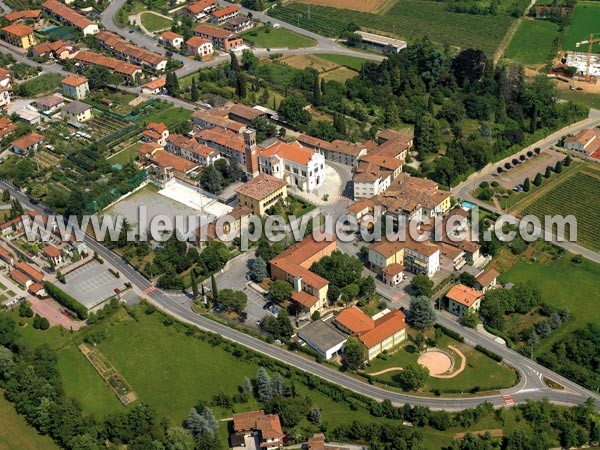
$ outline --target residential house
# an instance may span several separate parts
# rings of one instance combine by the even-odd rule
[[[287,198],[287,191],[286,182],[282,180],[267,174],[261,174],[254,178],[248,181],[236,190],[238,204],[245,206],[251,209],[252,213],[259,216],[263,216],[269,208],[275,204],[280,200]]]
[[[381,269],[381,275],[384,283],[392,286],[396,286],[404,280],[404,276],[405,268],[402,264],[396,263],[392,263]]]
[[[405,133],[394,130],[388,129],[377,132],[376,137],[377,143],[380,145],[386,142],[397,142],[404,145],[407,149],[413,147],[413,136],[409,135]],[[405,157],[402,158],[405,159]]]
[[[52,266],[58,266],[63,263],[63,254],[62,250],[48,243],[42,250],[43,255],[50,261]]]
[[[13,45],[22,48],[26,50],[37,44],[34,33],[34,30],[30,27],[21,23],[15,23],[2,28],[2,32],[4,40]]]
[[[101,31],[96,37],[106,49],[112,52],[118,58],[133,64],[140,65],[156,72],[165,70],[168,60],[164,55],[131,44],[119,35],[108,31]]]
[[[12,99],[12,91],[13,93],[12,84],[12,78],[9,70],[4,68],[0,68],[0,108],[6,107],[11,103]]]
[[[323,155],[303,146],[296,141],[289,143],[277,141],[263,150],[259,149],[258,162],[260,172],[269,174],[284,180],[289,184],[293,185],[306,192],[311,192],[325,183],[324,159]]]
[[[65,118],[68,120],[80,123],[93,119],[92,106],[90,105],[76,100],[67,104],[62,108],[62,112]]]
[[[54,42],[48,41],[35,45],[32,49],[32,57],[40,59],[55,59],[61,61],[63,61],[74,58],[77,53],[77,50],[73,44],[68,41],[58,40]]]
[[[209,18],[209,14],[217,8],[217,4],[216,0],[201,0],[188,4],[184,9],[185,14],[191,17],[197,21],[204,21]]]
[[[464,317],[465,313],[469,311],[478,311],[480,307],[481,299],[483,296],[483,292],[466,286],[459,283],[451,288],[446,295],[448,302],[448,310],[453,314],[460,317]]]
[[[186,41],[187,50],[189,54],[195,57],[200,57],[201,59],[205,59],[213,54],[213,44],[211,40],[198,36],[193,36]]]
[[[184,37],[177,33],[170,31],[166,31],[161,34],[161,39],[164,45],[176,48],[180,48],[184,41]]]
[[[347,338],[347,336],[342,333],[328,322],[320,320],[315,320],[301,327],[297,332],[297,336],[326,360],[329,360],[336,356],[340,355]]]
[[[142,145],[138,151],[140,163],[145,165],[150,178],[154,182],[160,186],[164,187],[167,182],[175,178],[187,182],[198,172],[199,166],[195,163],[189,160],[168,152],[162,147],[155,143],[149,143]]]
[[[49,297],[48,296],[47,292],[46,292],[43,284],[39,283],[32,283],[28,288],[28,292],[37,297],[41,299],[45,298]]]
[[[343,331],[358,338],[365,347],[368,361],[373,359],[385,350],[390,350],[403,343],[406,339],[406,329],[405,316],[403,312],[399,310],[390,311],[375,320],[364,313],[357,307],[353,306],[344,310],[335,317],[335,324]]]
[[[211,129],[204,129],[202,130],[194,136],[198,142],[211,148],[228,158],[232,162],[238,163],[245,166],[246,160],[244,142],[243,136],[242,136],[229,130],[215,128]]]
[[[286,250],[270,260],[271,279],[288,281],[293,286],[292,301],[304,310],[311,316],[315,311],[320,311],[324,306],[326,301],[329,282],[325,279],[309,270],[313,263],[317,262],[325,256],[330,256],[336,248],[336,241],[334,236],[328,236],[323,241],[317,242],[310,233],[303,241],[294,244]]]
[[[325,435],[321,433],[313,434],[313,437],[309,438],[307,442],[307,450],[348,450],[347,448],[343,448],[335,445],[326,445]]]
[[[391,170],[383,169],[376,165],[364,161],[360,161],[354,172],[352,179],[353,183],[353,194],[355,200],[363,198],[370,198],[376,195],[382,194],[391,184],[393,177],[393,173]]]
[[[465,253],[462,249],[455,247],[444,242],[440,242],[440,247],[442,259],[442,263],[447,266],[451,265],[453,270],[459,270],[467,263]]]
[[[3,142],[7,136],[11,135],[16,129],[16,127],[13,123],[11,119],[7,117],[0,117],[0,142]]]
[[[2,247],[0,247],[0,261],[4,262],[7,266],[12,266],[14,263],[14,258],[12,254],[9,251]]]
[[[61,108],[65,103],[63,98],[56,94],[53,94],[37,99],[34,103],[37,109],[42,112],[51,113]]]
[[[98,25],[84,16],[78,13],[69,7],[57,0],[46,0],[42,5],[43,9],[54,18],[68,26],[73,26],[85,36],[98,34],[99,30]]]
[[[464,256],[468,264],[473,265],[477,264],[481,257],[480,249],[481,247],[480,245],[467,239],[459,241],[449,239],[446,235],[443,239],[443,242],[449,245],[459,249],[463,251],[465,255]]]
[[[26,274],[19,270],[15,269],[14,269],[9,272],[9,275],[13,281],[15,281],[20,287],[24,289],[28,289],[33,283],[33,279],[32,281]]]
[[[128,84],[138,84],[143,76],[142,68],[139,66],[113,58],[107,57],[98,53],[90,51],[81,51],[75,57],[78,62],[83,65],[95,65],[105,67],[118,74],[123,76]]]
[[[44,282],[45,275],[30,265],[24,262],[16,262],[14,265],[15,269],[19,271],[35,282],[40,283]]]
[[[3,17],[12,23],[17,22],[27,22],[32,24],[37,25],[41,18],[42,11],[39,9],[31,9],[27,10],[13,11]]]
[[[600,128],[586,128],[588,129],[583,129],[573,136],[568,136],[564,141],[564,148],[568,150],[580,152],[590,156],[600,149]]]
[[[11,150],[15,153],[21,155],[25,155],[32,151],[36,151],[39,145],[44,141],[45,137],[35,132],[32,132],[15,140],[11,144]]]
[[[410,239],[408,239],[406,243],[406,249],[404,257],[404,264],[409,271],[415,274],[422,274],[431,277],[440,269],[440,263],[441,253],[439,245],[425,241],[421,242]]]
[[[242,104],[236,103],[229,109],[228,114],[229,119],[241,123],[248,125],[252,125],[253,121],[259,118],[267,118],[270,116],[266,112],[258,109],[247,106]]]
[[[356,167],[360,158],[368,153],[368,148],[364,144],[358,143],[353,143],[340,140],[336,140],[329,142],[311,136],[300,134],[297,139],[302,145],[320,153],[328,160],[347,165],[352,167]]]
[[[200,143],[194,138],[189,137],[179,134],[170,134],[167,140],[166,150],[177,155],[182,157],[199,165],[206,166],[211,164],[220,157],[219,153],[213,149]]]
[[[498,284],[497,279],[500,274],[497,270],[493,269],[488,269],[479,274],[476,278],[477,282],[481,287],[482,292],[485,293],[490,290],[495,288]]]
[[[240,33],[247,30],[252,28],[254,24],[252,20],[248,17],[244,16],[240,16],[227,20],[225,27],[228,30],[234,33]]]
[[[229,51],[243,45],[244,43],[243,39],[237,35],[226,30],[205,24],[199,24],[194,30],[196,35],[208,39],[212,41],[213,45],[221,48],[226,51]]]
[[[148,94],[153,94],[158,95],[163,93],[165,89],[166,83],[166,77],[159,77],[142,86],[142,92]]]
[[[89,83],[87,78],[79,75],[71,74],[64,78],[61,83],[63,94],[69,97],[77,100],[81,100],[85,98],[90,92]]]
[[[231,437],[232,442],[232,446],[236,446],[235,443],[243,443],[245,439],[254,438],[258,439],[258,447],[262,450],[275,450],[283,447],[283,442],[284,434],[282,430],[279,415],[267,414],[262,410],[256,411],[233,414],[233,429],[234,433]],[[252,443],[253,448],[255,443]]]
[[[141,140],[144,142],[154,142],[162,146],[166,146],[169,135],[169,131],[167,127],[164,123],[158,123],[150,122],[146,127],[146,129],[142,132],[142,136]]]
[[[232,19],[238,16],[240,8],[239,5],[232,5],[216,10],[210,13],[210,22],[214,25],[221,25],[225,24],[228,20]]]
[[[245,124],[229,119],[229,110],[225,108],[210,108],[212,109],[204,110],[200,109],[194,112],[191,119],[193,124],[198,126],[203,129],[211,129],[216,128],[230,131],[234,133],[240,134],[244,132],[246,128]]]
[[[368,262],[370,267],[379,274],[384,275],[383,270],[393,264],[397,264],[403,267],[410,272],[417,274],[424,274],[431,277],[440,269],[440,246],[427,241],[417,241],[406,236],[406,240],[389,240],[384,237],[379,241],[372,243],[368,249]],[[387,271],[398,275],[398,267],[394,265],[394,268]],[[390,281],[390,273],[386,273],[386,279]]]

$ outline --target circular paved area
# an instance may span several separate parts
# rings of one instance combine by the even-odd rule
[[[417,362],[428,369],[431,375],[438,375],[446,373],[452,366],[452,359],[446,354],[440,351],[433,350],[423,354],[419,357]]]

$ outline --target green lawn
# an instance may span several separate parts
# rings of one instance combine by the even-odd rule
[[[194,111],[179,107],[172,107],[153,113],[138,120],[137,123],[141,125],[145,125],[151,122],[164,123],[168,128],[172,128],[182,123],[190,120]]]
[[[463,48],[478,48],[491,55],[495,52],[514,19],[505,12],[494,15],[480,15],[455,13],[448,10],[448,4],[442,1],[438,2],[417,0],[396,1],[383,15],[314,5],[310,5],[310,18],[307,12],[307,5],[299,3],[292,3],[285,6],[278,6],[269,10],[269,15],[329,37],[339,38],[352,23],[374,32],[380,31],[397,35],[406,40],[410,41],[427,36],[435,42]],[[525,9],[523,2],[517,2],[521,12]]]
[[[459,391],[469,392],[473,387],[478,386],[481,391],[492,390],[513,386],[517,381],[515,372],[505,364],[498,363],[482,353],[443,334],[437,345],[443,349],[448,349],[448,344],[460,349],[467,358],[467,363],[464,371],[453,378],[444,379],[431,377],[423,389],[424,392],[431,392],[437,389],[443,391],[447,390],[452,392]],[[367,373],[374,373],[387,368],[398,367],[403,367],[411,363],[416,363],[419,356],[417,352],[409,352],[403,346],[385,360],[378,358],[372,361]],[[395,371],[375,376],[377,380],[383,383],[390,382],[395,382],[399,372]],[[458,368],[460,361],[458,355],[455,363]]]
[[[0,450],[57,450],[59,449],[49,437],[45,436],[41,436],[32,428],[27,423],[23,417],[17,414],[12,404],[5,400],[3,392],[0,390]]]
[[[545,262],[531,261],[521,261],[514,265],[500,277],[503,282],[524,283],[531,283],[542,292],[542,301],[561,308],[566,306],[572,315],[572,319],[555,331],[536,348],[536,353],[540,354],[549,349],[552,344],[576,329],[582,328],[589,322],[600,323],[600,304],[597,300],[597,295],[600,291],[600,265],[587,260],[578,265],[571,261],[572,254],[567,254],[558,260]]]
[[[587,45],[577,48],[575,43],[585,40],[589,38],[590,33],[600,33],[600,2],[587,2],[581,1],[576,4],[571,23],[567,32],[564,43],[564,49],[569,50],[587,52],[588,47]],[[593,53],[600,53],[600,44],[594,44],[593,49]]]
[[[368,60],[359,57],[343,55],[329,54],[318,54],[318,57],[342,66],[358,71],[360,71],[364,63],[368,61]]]
[[[523,20],[519,25],[517,31],[512,40],[505,54],[506,58],[510,59],[526,66],[544,64],[552,60],[552,57],[556,49],[553,48],[554,40],[558,34],[558,26],[550,21],[538,20]]]
[[[275,28],[263,26],[243,34],[243,38],[257,47],[266,48],[280,48],[284,47],[293,48],[301,48],[312,47],[316,45],[316,41],[313,39],[299,34],[284,28]]]
[[[160,31],[170,28],[172,23],[172,20],[158,15],[151,12],[142,12],[141,15],[141,20],[143,25],[147,30],[151,32]]]
[[[583,104],[591,108],[600,109],[600,94],[596,94],[579,91],[574,91],[567,89],[562,89],[555,91],[557,92],[557,96],[565,100]]]
[[[19,84],[15,89],[15,93],[25,97],[38,97],[58,91],[60,86],[60,81],[63,77],[63,75],[54,73],[46,73]]]
[[[131,145],[113,156],[109,157],[107,161],[111,164],[117,163],[123,165],[128,163],[136,158],[138,149],[142,144],[138,142]]]

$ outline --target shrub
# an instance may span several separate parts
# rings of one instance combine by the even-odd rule
[[[41,318],[40,323],[40,329],[43,330],[47,330],[50,326],[48,319],[44,317],[45,318]]]
[[[86,308],[74,298],[68,294],[52,283],[45,281],[44,285],[46,292],[59,303],[68,309],[74,312],[80,320],[84,320],[88,318],[88,313]]]
[[[499,182],[497,181],[493,181],[491,184],[491,186],[495,188],[499,187]]]
[[[489,187],[490,186],[488,182],[486,181],[482,181],[479,185],[480,188],[484,189]]]
[[[498,362],[502,362],[503,358],[503,357],[495,353],[480,345],[476,345],[475,348],[477,350],[494,360]]]
[[[460,342],[464,342],[464,337],[458,333],[443,326],[438,324],[437,323],[434,327],[440,330],[445,334],[450,337]]]

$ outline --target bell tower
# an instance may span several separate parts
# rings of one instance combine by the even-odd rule
[[[246,162],[246,167],[247,177],[250,179],[255,178],[259,173],[258,152],[256,142],[256,131],[251,128],[247,128],[243,133],[245,154]]]

